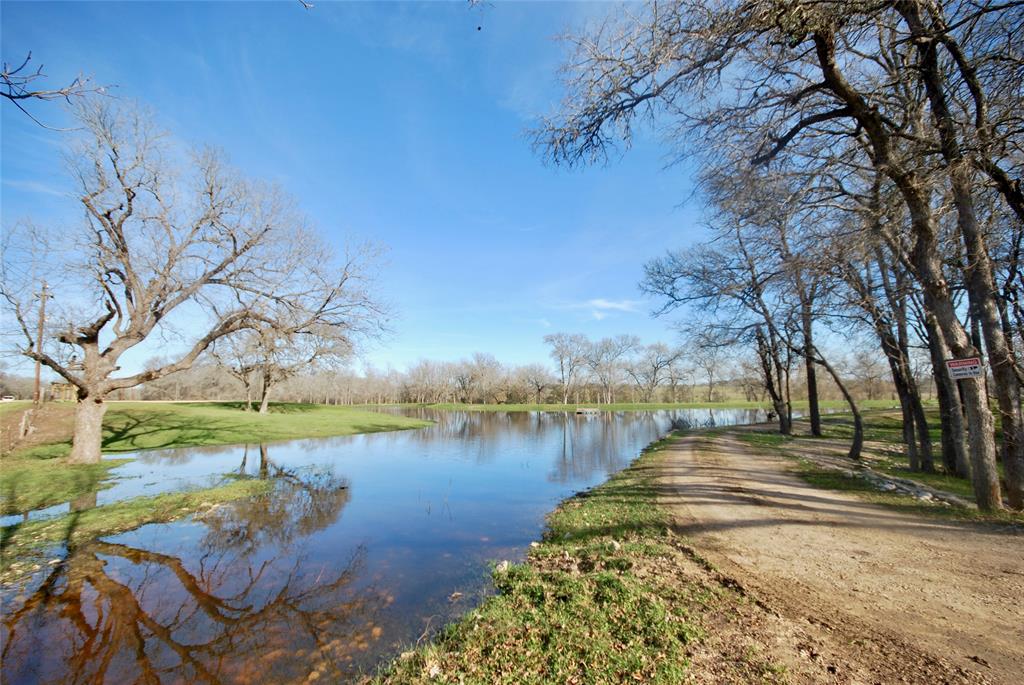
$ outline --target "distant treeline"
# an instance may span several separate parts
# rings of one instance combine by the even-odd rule
[[[769,401],[755,357],[743,349],[702,348],[690,342],[674,348],[664,344],[643,345],[628,335],[593,341],[582,335],[557,334],[546,337],[552,356],[551,364],[508,365],[483,352],[459,361],[421,360],[405,371],[368,368],[360,372],[346,368],[308,368],[274,386],[272,400],[332,404],[440,403],[506,404],[644,402],[676,402]],[[190,369],[118,394],[115,399],[158,400],[247,400],[247,390],[234,371],[212,356]],[[858,399],[896,399],[888,367],[877,355],[862,353],[849,356],[840,365]],[[27,397],[31,390],[31,379],[0,374],[5,392]],[[793,400],[806,400],[801,369],[793,365]],[[826,380],[819,384],[822,399],[841,400],[837,387]],[[929,366],[922,364],[921,385],[930,394]],[[259,374],[255,374],[248,395],[260,398]]]

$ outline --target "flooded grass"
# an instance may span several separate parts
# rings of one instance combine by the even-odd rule
[[[37,448],[24,454],[3,460],[0,472],[0,512],[6,516],[45,508],[70,501],[110,486],[108,480],[110,471],[126,463],[127,459],[105,460],[99,464],[85,465],[68,465],[51,449]]]
[[[267,442],[307,438],[327,437],[426,427],[430,422],[402,416],[346,407],[290,403],[273,404],[268,415],[243,411],[240,403],[181,403],[175,404],[125,403],[111,406],[104,420],[104,452],[118,452],[196,446]]]
[[[432,644],[405,653],[375,681],[380,684],[421,683],[587,683],[618,682],[679,683],[685,678],[692,648],[705,637],[704,616],[748,600],[722,585],[706,584],[682,570],[693,565],[692,552],[671,532],[668,514],[657,502],[656,470],[660,452],[673,438],[667,438],[651,446],[634,464],[599,487],[565,501],[549,518],[543,541],[531,549],[525,564],[498,564],[492,574],[499,594],[445,630]],[[748,654],[737,666],[744,674],[779,672],[775,665]]]
[[[135,529],[150,523],[165,523],[228,502],[253,497],[266,492],[274,486],[272,481],[248,479],[231,481],[221,486],[193,491],[167,493],[151,497],[139,497],[103,506],[83,509],[45,520],[31,521],[5,526],[0,530],[0,581],[9,582],[24,570],[30,570],[39,553],[58,544],[71,547],[96,539]]]
[[[276,441],[418,428],[430,425],[429,421],[345,407],[281,403],[273,406],[268,415],[242,411],[240,403],[112,403],[104,419],[103,450],[106,454],[181,447]],[[65,459],[72,446],[69,436],[63,440],[17,450],[0,458],[0,512],[5,515],[42,509],[73,500],[109,487],[110,471],[126,463],[126,459],[109,459],[95,465],[68,465]],[[67,411],[73,411],[73,405],[67,404]]]
[[[711,629],[704,617],[717,607],[727,614],[744,597],[702,574],[656,504],[655,448],[621,473],[643,446],[678,422],[699,419],[684,412],[603,414],[595,417],[534,413],[437,412],[413,410],[407,414],[435,421],[429,429],[243,447],[205,447],[143,452],[115,472],[116,485],[69,505],[73,512],[37,512],[55,517],[18,522],[5,531],[4,563],[16,564],[2,598],[14,617],[3,626],[11,646],[2,668],[5,683],[86,680],[109,663],[109,680],[144,681],[154,668],[181,682],[195,682],[197,664],[225,682],[357,682],[451,620],[439,643],[398,662],[395,678],[438,680],[442,661],[450,673],[462,662],[466,681],[487,682],[680,681],[692,650]],[[719,423],[756,421],[758,411],[716,412]],[[737,667],[759,673],[771,666],[744,656]],[[490,560],[525,558],[529,563],[489,565]],[[465,645],[443,653],[448,635]],[[104,635],[82,652],[89,635]],[[564,500],[615,475],[604,485]]]

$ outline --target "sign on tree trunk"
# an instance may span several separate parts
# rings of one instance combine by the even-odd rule
[[[979,378],[983,376],[983,366],[980,357],[970,357],[972,358],[954,359],[946,360],[945,363],[951,377],[955,380],[971,378]]]

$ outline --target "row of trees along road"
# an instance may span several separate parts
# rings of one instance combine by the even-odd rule
[[[374,250],[358,249],[340,255],[316,233],[279,188],[243,177],[211,149],[185,150],[157,127],[146,112],[104,99],[82,98],[75,108],[81,129],[67,157],[85,220],[56,236],[26,224],[5,233],[2,292],[20,338],[18,352],[45,365],[78,390],[71,463],[97,463],[101,458],[101,428],[108,395],[187,369],[212,346],[239,351],[239,365],[273,357],[277,376],[267,379],[265,392],[295,365],[347,356],[358,341],[381,330],[387,314],[373,296]],[[146,341],[165,341],[165,348],[183,350],[137,373],[118,375],[120,358]],[[44,268],[52,297],[47,307],[43,345],[36,347],[36,311],[31,298]]]
[[[1007,502],[1014,510],[1024,508],[1024,424],[1021,407],[1024,279],[1020,266],[1024,212],[1024,125],[1024,2],[901,0],[822,2],[818,0],[680,0],[627,7],[592,29],[569,39],[575,51],[566,66],[566,96],[558,112],[536,128],[536,142],[549,158],[568,165],[602,161],[617,144],[629,144],[638,123],[654,122],[683,156],[698,160],[714,238],[701,246],[670,253],[648,264],[643,288],[662,297],[666,312],[684,303],[729,335],[756,348],[771,397],[780,396],[783,358],[790,350],[806,359],[808,385],[815,384],[815,367],[831,371],[814,340],[815,327],[859,320],[873,329],[899,389],[913,458],[922,469],[932,465],[919,394],[909,372],[908,350],[915,341],[928,346],[940,392],[943,460],[952,471],[971,473],[978,506],[989,510],[1003,507],[990,391],[999,415]],[[942,360],[984,355],[992,376],[950,383]]]

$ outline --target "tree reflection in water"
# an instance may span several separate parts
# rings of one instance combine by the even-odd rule
[[[205,517],[208,530],[196,548],[196,556],[188,559],[119,542],[95,540],[75,546],[21,605],[3,617],[3,683],[197,682],[204,683],[301,682],[317,671],[328,683],[343,678],[381,631],[371,621],[392,599],[384,592],[353,587],[361,572],[364,550],[358,547],[344,568],[309,568],[292,544],[336,521],[349,498],[347,483],[329,473],[288,471],[274,466],[262,446],[259,477],[274,479],[275,486],[269,494],[216,508]]]

